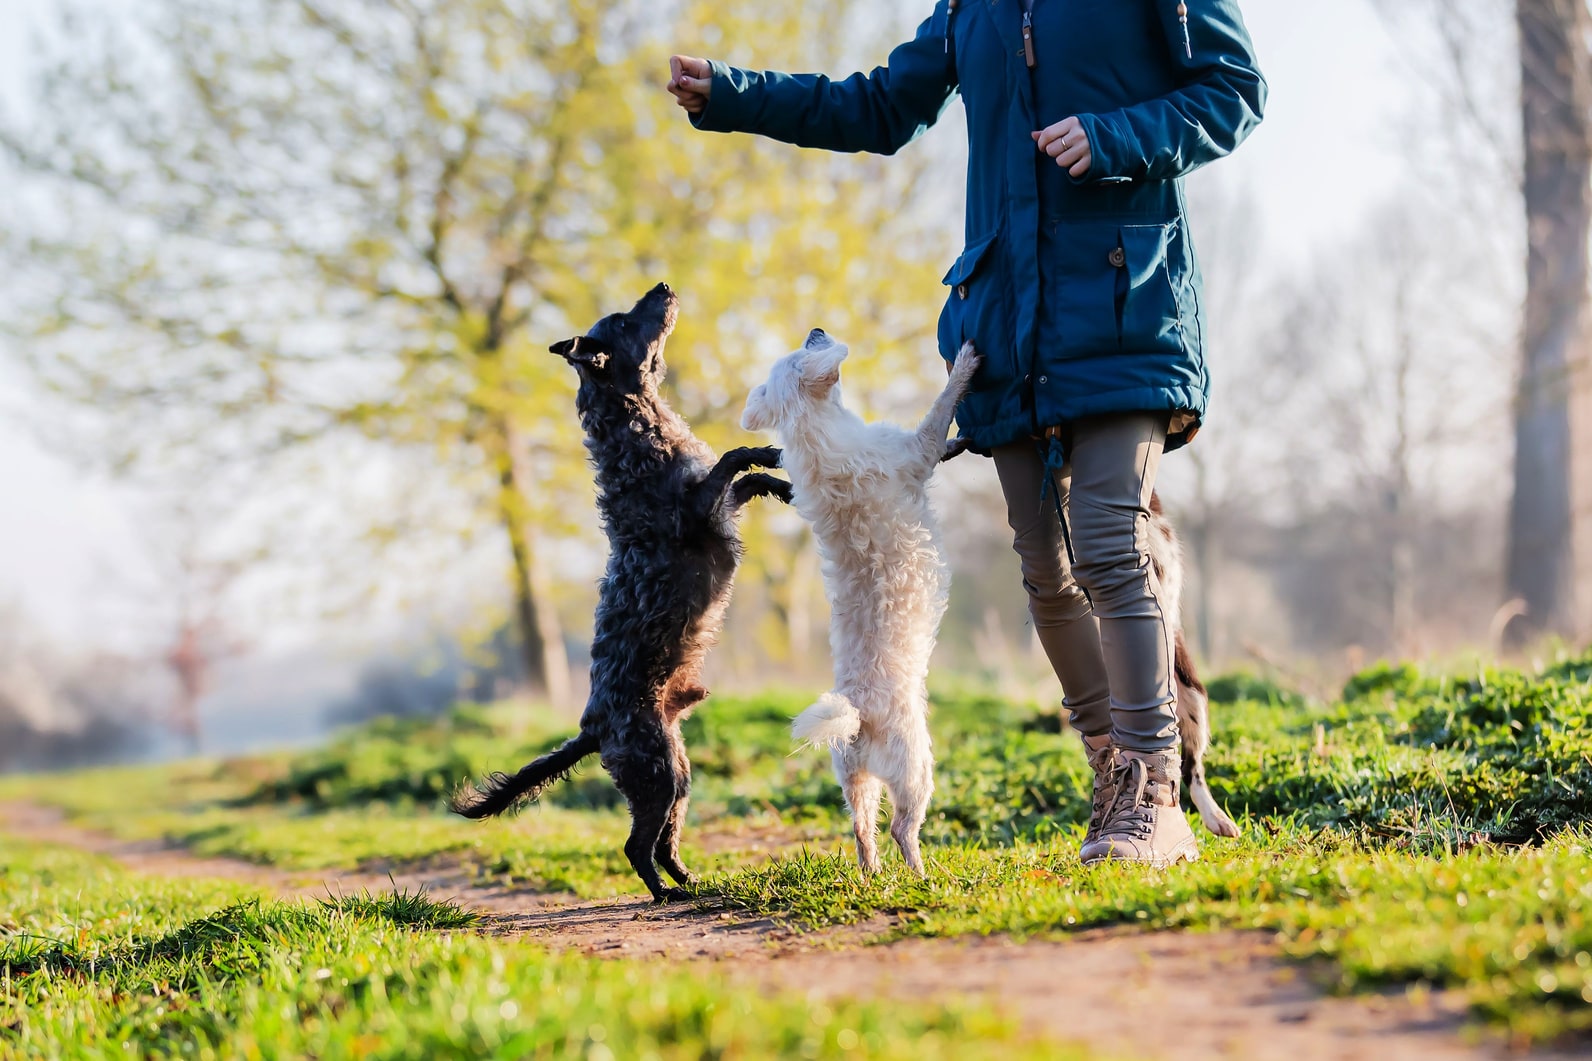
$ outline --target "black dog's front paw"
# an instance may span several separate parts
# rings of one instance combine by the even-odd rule
[[[693,897],[691,892],[683,888],[667,887],[654,894],[654,904],[661,905],[676,902],[690,901]]]
[[[753,473],[736,480],[732,488],[732,498],[735,509],[739,509],[754,497],[767,496],[775,497],[788,504],[792,501],[793,496],[791,483],[765,473]]]
[[[739,447],[724,455],[736,464],[748,468],[752,467],[775,468],[780,466],[782,459],[782,451],[779,447],[766,446],[762,447]]]

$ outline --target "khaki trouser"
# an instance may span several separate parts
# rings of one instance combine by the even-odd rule
[[[1066,462],[1051,493],[1044,491],[1046,471],[1039,443],[1025,442],[993,450],[1037,635],[1063,688],[1073,727],[1088,737],[1110,732],[1117,746],[1140,752],[1172,748],[1177,741],[1172,640],[1148,550],[1149,505],[1170,419],[1163,413],[1112,415],[1081,420],[1070,427]],[[1066,514],[1065,528],[1057,513],[1057,496]]]

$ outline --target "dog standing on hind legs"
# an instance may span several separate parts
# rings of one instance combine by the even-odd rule
[[[958,354],[945,388],[917,429],[866,423],[842,404],[839,388],[840,367],[849,349],[815,328],[801,348],[776,363],[767,382],[750,392],[741,423],[746,430],[773,430],[784,449],[782,467],[791,479],[796,510],[812,525],[831,608],[830,640],[835,669],[835,686],[795,720],[792,729],[796,739],[828,748],[853,821],[859,862],[866,873],[879,870],[876,820],[885,789],[892,802],[891,834],[913,872],[924,872],[918,838],[933,790],[933,752],[927,725],[926,678],[939,624],[948,603],[949,579],[926,489],[934,469],[949,452],[947,435],[957,404],[968,388],[980,361],[969,344]]]
[[[499,814],[566,776],[582,760],[595,752],[629,805],[633,827],[623,850],[656,901],[684,898],[683,890],[663,886],[659,865],[681,886],[695,879],[679,860],[679,841],[690,792],[690,765],[680,731],[682,717],[709,694],[700,683],[703,662],[723,623],[742,549],[735,521],[744,504],[758,495],[790,500],[790,484],[764,473],[739,476],[753,467],[778,467],[780,452],[772,447],[735,449],[718,458],[665,403],[658,390],[665,373],[663,350],[678,315],[678,298],[661,283],[627,312],[606,316],[583,335],[553,345],[581,378],[576,403],[596,477],[598,506],[611,549],[601,586],[592,647],[591,692],[578,735],[510,776],[499,773],[454,795],[452,810],[471,819]]]

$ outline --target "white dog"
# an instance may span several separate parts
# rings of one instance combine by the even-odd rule
[[[830,634],[835,686],[793,722],[793,736],[813,746],[827,746],[853,820],[859,861],[867,873],[879,869],[876,835],[882,788],[888,788],[893,810],[891,833],[910,868],[923,873],[918,837],[933,789],[933,756],[927,724],[926,678],[938,628],[947,605],[950,579],[927,495],[928,481],[947,450],[947,434],[956,407],[980,362],[970,345],[962,347],[946,386],[921,424],[914,431],[889,424],[867,424],[842,404],[838,383],[847,348],[815,328],[800,349],[777,362],[767,382],[751,391],[741,422],[745,430],[772,430],[783,448],[782,466],[791,481],[796,509],[813,527],[832,613]]]

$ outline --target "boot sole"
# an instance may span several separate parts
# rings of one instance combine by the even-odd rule
[[[1200,854],[1196,843],[1190,841],[1173,850],[1168,856],[1153,858],[1133,858],[1113,851],[1097,855],[1082,861],[1084,866],[1092,866],[1112,861],[1141,865],[1156,869],[1168,869],[1182,862],[1192,863],[1199,860]]]

